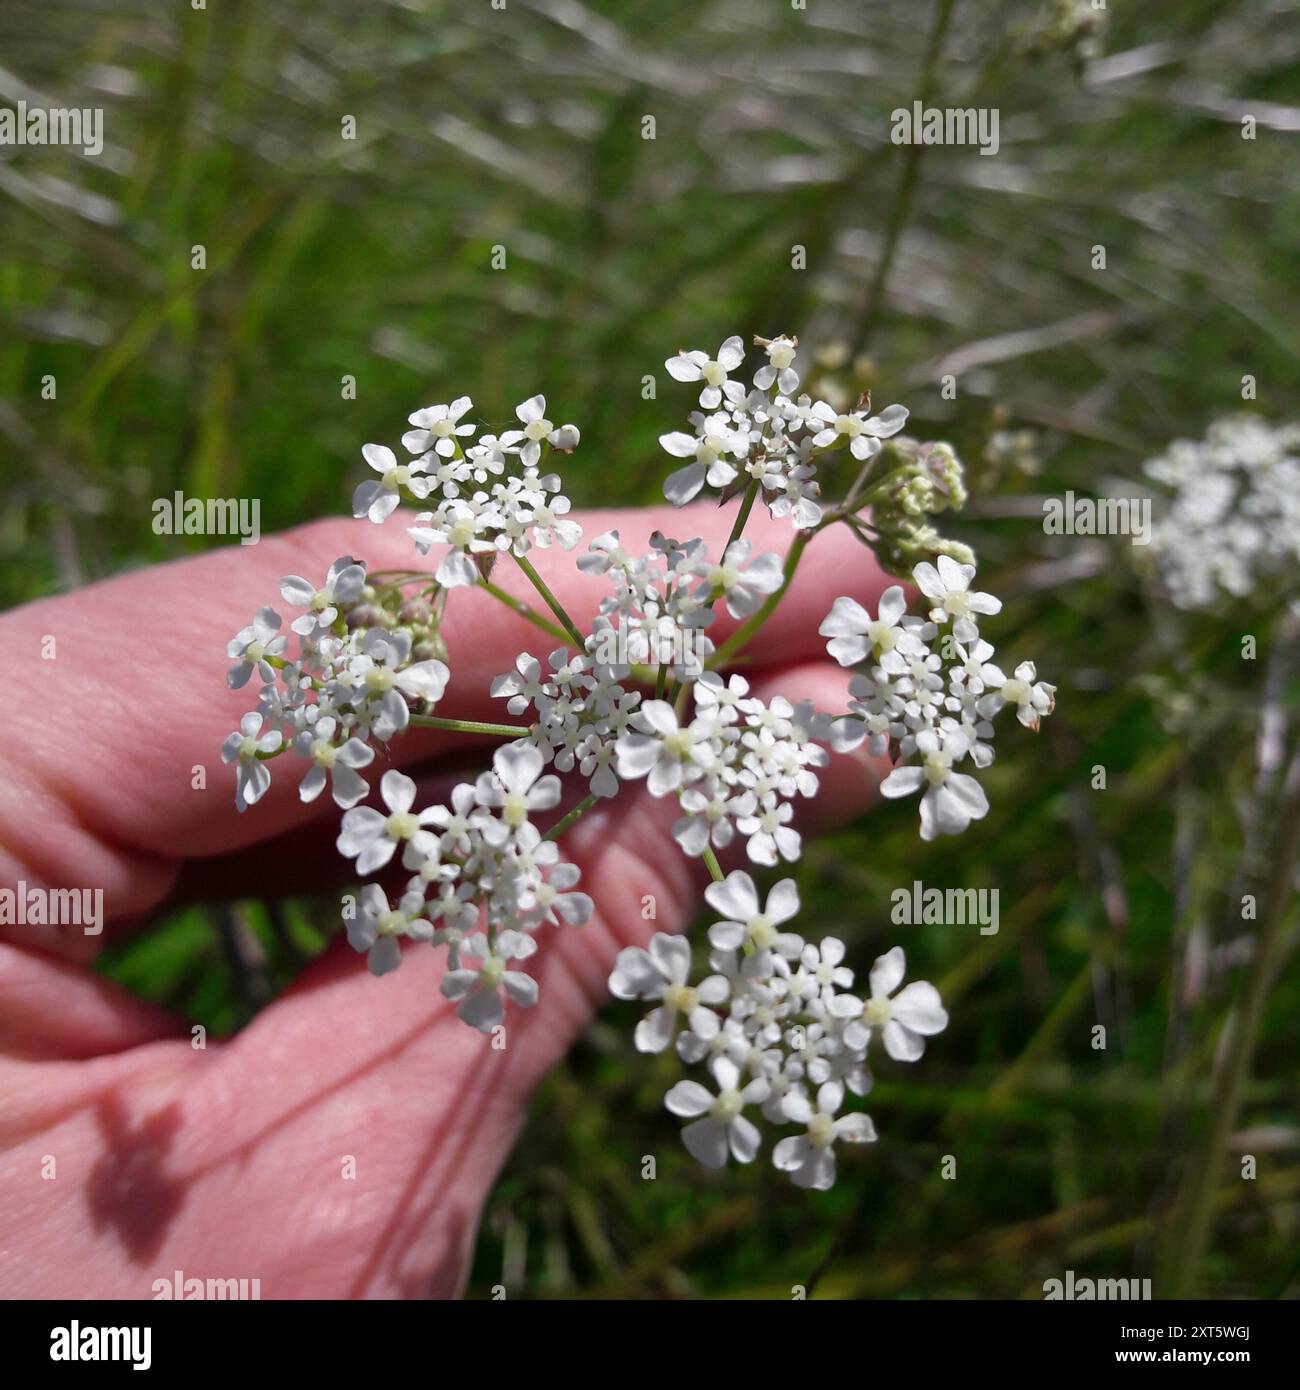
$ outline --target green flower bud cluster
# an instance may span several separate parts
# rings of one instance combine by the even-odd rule
[[[442,614],[445,607],[445,591],[433,586],[415,594],[404,593],[399,584],[368,584],[363,589],[357,602],[344,608],[343,618],[349,630],[379,628],[391,632],[401,629],[409,633],[412,642],[411,659],[417,661],[433,659],[447,661],[447,649],[441,633]]]

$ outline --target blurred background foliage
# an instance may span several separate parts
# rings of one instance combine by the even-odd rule
[[[346,508],[363,440],[394,441],[410,409],[466,391],[492,423],[536,389],[585,434],[565,477],[578,503],[654,500],[667,464],[655,442],[691,405],[661,370],[665,355],[728,335],[795,331],[820,357],[825,390],[906,402],[918,437],[949,439],[967,461],[975,496],[958,529],[1008,603],[993,635],[1004,656],[1032,655],[1059,689],[1058,712],[1038,739],[1009,739],[988,777],[992,813],[960,839],[920,845],[913,804],[883,806],[856,829],[816,844],[798,871],[810,932],[844,936],[859,968],[901,936],[913,975],[938,981],[954,1021],[913,1071],[883,1061],[868,1105],[885,1136],[826,1195],[797,1193],[765,1164],[706,1175],[682,1151],[661,1099],[676,1064],[630,1052],[634,1005],[609,1010],[546,1086],[485,1216],[473,1291],[504,1281],[512,1296],[776,1296],[810,1284],[816,1296],[1039,1296],[1046,1277],[1158,1275],[1157,1290],[1275,1297],[1296,1292],[1300,1173],[1296,1116],[1300,985],[1274,967],[1228,1123],[1230,1151],[1256,1154],[1258,1178],[1242,1182],[1233,1156],[1202,1196],[1209,1254],[1161,1254],[1185,1223],[1180,1166],[1225,1118],[1214,1070],[1258,958],[1256,932],[1231,905],[1258,827],[1283,814],[1256,796],[1254,728],[1266,671],[1287,719],[1300,703],[1270,606],[1177,625],[1133,580],[1127,546],[1042,533],[1042,497],[1123,489],[1147,456],[1241,404],[1243,374],[1256,377],[1259,413],[1284,419],[1297,386],[1300,75],[1296,4],[1272,0],[1087,1],[607,0],[210,1],[204,11],[132,0],[7,0],[0,12],[0,101],[105,107],[103,156],[0,146],[0,602],[9,605],[219,541],[152,534],[150,502],[171,494],[259,497],[266,531]],[[105,970],[224,1032],[241,1025],[334,931],[331,901],[196,909],[108,956]],[[890,925],[890,890],[913,882],[1000,890],[1001,931]],[[999,109],[1000,151],[892,145],[890,111],[914,102]],[[1276,956],[1295,942],[1291,881]],[[1240,660],[1242,633],[1259,636],[1260,661]]]

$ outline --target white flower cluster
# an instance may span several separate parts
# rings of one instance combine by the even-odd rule
[[[543,549],[555,544],[571,550],[581,537],[581,528],[566,515],[572,508],[557,475],[538,473],[544,446],[567,454],[576,448],[581,434],[572,423],[556,427],[545,415],[546,399],[536,394],[515,409],[522,428],[464,443],[476,433],[474,424],[461,422],[473,405],[469,397],[419,410],[408,417],[413,428],[402,436],[403,446],[417,458],[401,465],[388,447],[368,443],[363,450],[365,460],[381,477],[358,485],[353,498],[354,515],[382,524],[405,496],[417,501],[436,498],[436,506],[417,515],[409,530],[421,555],[437,544],[449,547],[433,578],[445,588],[476,584],[483,565],[505,550],[522,556],[535,545]],[[511,459],[517,460],[521,472],[503,476]]]
[[[488,1034],[504,1020],[504,996],[520,1007],[531,1007],[539,996],[535,979],[511,965],[528,959],[538,949],[534,934],[541,925],[583,925],[593,913],[592,898],[574,890],[581,876],[575,865],[560,861],[558,845],[544,838],[529,816],[555,808],[560,798],[559,778],[544,774],[541,752],[526,743],[498,748],[491,771],[454,789],[449,802],[413,812],[416,783],[395,769],[385,773],[380,788],[388,814],[358,806],[345,813],[337,845],[342,856],[355,859],[361,875],[383,869],[402,848],[401,864],[413,873],[395,907],[377,884],[369,884],[360,895],[359,912],[346,917],[349,944],[367,954],[371,972],[381,975],[401,964],[399,937],[447,948],[447,970],[440,986],[445,997],[459,1002],[458,1015],[467,1024]]]
[[[814,714],[809,703],[794,706],[779,696],[767,703],[750,696],[748,683],[737,674],[727,680],[712,670],[703,674],[691,689],[695,717],[683,723],[673,705],[664,700],[645,700],[615,745],[617,775],[625,779],[645,778],[651,796],[675,795],[684,814],[673,827],[673,836],[686,854],[697,858],[710,849],[726,849],[739,832],[751,862],[768,866],[799,858],[802,838],[792,826],[795,796],[814,796],[820,783],[813,769],[825,766],[829,755],[812,739],[827,736],[830,721]]]
[[[1144,466],[1147,475],[1171,490],[1166,512],[1153,524],[1150,542],[1138,559],[1153,566],[1174,604],[1186,610],[1207,610],[1227,599],[1242,599],[1265,592],[1271,595],[1294,596],[1300,571],[1300,425],[1274,425],[1254,415],[1241,414],[1214,421],[1201,441],[1179,440]]]
[[[690,1122],[681,1133],[687,1150],[706,1167],[721,1168],[730,1157],[747,1164],[759,1153],[760,1133],[747,1111],[773,1124],[797,1124],[803,1131],[779,1140],[772,1159],[799,1187],[829,1189],[836,1176],[835,1144],[874,1141],[877,1132],[865,1112],[840,1113],[846,1090],[863,1097],[873,1084],[865,1059],[877,1036],[891,1058],[909,1063],[922,1057],[926,1038],[942,1031],[949,1022],[936,989],[927,982],[915,982],[898,991],[906,970],[903,950],[897,946],[876,961],[870,973],[868,998],[853,993],[854,972],[844,964],[845,945],[833,936],[811,944],[786,927],[800,909],[794,880],[776,882],[763,902],[750,875],[736,870],[704,891],[707,903],[719,917],[708,930],[710,975],[690,985],[691,948],[684,939],[656,933],[646,950],[632,946],[621,951],[608,985],[615,997],[652,1002],[655,1006],[635,1029],[635,1044],[642,1052],[659,1053],[672,1045],[685,1063],[709,1066],[717,1093],[692,1080],[678,1081],[664,1097],[667,1109]]]
[[[677,381],[703,384],[699,397],[700,410],[688,417],[694,433],[674,432],[661,436],[660,445],[674,458],[691,460],[668,477],[663,488],[667,499],[678,507],[694,499],[706,485],[730,497],[756,483],[772,517],[788,517],[797,530],[817,528],[823,518],[816,464],[821,455],[847,445],[853,458],[864,464],[880,453],[882,440],[898,433],[906,423],[909,411],[897,404],[872,417],[864,408],[846,412],[797,392],[801,380],[793,366],[798,344],[788,336],[759,341],[768,359],[753,376],[751,388],[732,378],[746,355],[739,335],[726,339],[714,358],[699,350],[681,352],[664,364]]]
[[[1052,708],[1053,692],[1025,662],[1006,678],[976,623],[1001,605],[973,587],[967,548],[941,538],[926,519],[965,500],[961,465],[948,445],[895,439],[908,414],[898,405],[872,417],[865,399],[847,414],[798,392],[793,338],[757,339],[767,358],[747,386],[733,378],[745,355],[733,336],[716,353],[684,352],[666,363],[675,379],[701,385],[693,432],[664,435],[664,448],[684,463],[665,489],[680,504],[709,486],[740,502],[735,527],[721,554],[655,533],[649,554],[629,554],[614,530],[593,539],[576,565],[608,586],[589,624],[578,627],[526,556],[533,547],[574,549],[582,535],[547,458],[578,445],[578,429],[551,423],[540,394],[516,408],[520,429],[478,435],[467,396],[414,413],[402,441],[411,462],[376,444],[362,452],[378,476],[355,490],[354,513],[381,524],[405,501],[425,508],[407,528],[419,555],[440,548],[433,569],[369,572],[349,555],[336,560],[320,587],[295,575],[282,581],[282,600],[300,611],[283,633],[279,614],[266,607],[228,645],[232,689],[258,678],[258,703],[223,744],[222,759],[237,766],[236,805],[241,812],[266,794],[273,760],[291,754],[307,764],[298,795],[310,802],[328,786],[343,813],[336,846],[361,877],[404,872],[393,890],[370,881],[344,909],[348,940],[378,975],[400,965],[404,940],[446,951],[441,990],[467,1024],[486,1033],[502,1024],[506,1003],[533,1006],[539,986],[526,967],[543,928],[586,924],[595,909],[556,841],[571,822],[634,782],[676,802],[675,842],[710,869],[710,975],[691,986],[688,942],[662,934],[621,954],[609,985],[616,995],[655,1003],[636,1033],[637,1047],[710,1067],[718,1092],[684,1080],[668,1093],[667,1108],[686,1119],[685,1145],[708,1166],[754,1158],[759,1137],[746,1109],[802,1128],[775,1145],[774,1162],[803,1187],[827,1188],[835,1177],[835,1146],[876,1137],[865,1114],[840,1114],[846,1092],[867,1093],[867,1053],[876,1035],[891,1058],[913,1062],[948,1019],[931,984],[902,985],[904,957],[897,947],[875,962],[867,996],[856,995],[841,941],[807,942],[788,927],[800,906],[793,879],[775,883],[765,900],[746,871],[723,876],[717,853],[743,849],[750,865],[769,867],[801,857],[794,802],[815,795],[830,754],[862,743],[902,759],[881,788],[890,797],[921,789],[921,835],[958,832],[988,809],[982,790],[959,766],[989,764],[993,715],[1009,704],[1031,729]],[[925,616],[909,617],[901,587],[886,590],[876,617],[842,597],[820,628],[840,664],[859,667],[848,709],[833,715],[775,696],[760,700],[742,676],[723,672],[724,657],[751,641],[784,592],[812,531],[842,519],[895,570],[927,555],[911,572],[930,605]],[[451,679],[440,629],[449,592],[472,585],[561,641],[544,660],[524,650],[490,688],[516,724],[478,724],[433,714]],[[504,739],[483,775],[455,787],[446,803],[417,807],[417,783],[390,766],[371,805],[364,769],[409,725]],[[757,499],[802,532],[786,557],[756,553],[742,530]],[[821,505],[821,456],[842,447],[856,464],[846,497],[831,511]],[[530,607],[489,581],[493,563],[511,557],[551,614]],[[721,648],[707,635],[721,607],[742,624]],[[584,798],[560,817],[563,776],[584,779]]]
[[[290,749],[310,764],[298,790],[303,801],[313,801],[330,781],[335,802],[346,809],[366,798],[369,788],[360,771],[374,760],[373,742],[384,743],[407,728],[412,709],[430,711],[442,696],[450,674],[443,660],[418,656],[419,626],[348,628],[348,615],[363,612],[368,591],[364,565],[346,556],[334,562],[319,590],[301,576],[285,576],[280,589],[286,603],[306,610],[290,624],[298,642],[298,654],[290,661],[280,615],[267,606],[228,644],[227,655],[236,662],[226,675],[229,688],[241,689],[256,672],[261,684],[256,708],[243,716],[239,729],[222,744],[222,761],[237,765],[236,806],[241,812],[258,801],[271,785],[268,760]]]
[[[1055,705],[1055,686],[1039,681],[1034,662],[1020,662],[1010,678],[991,660],[996,649],[980,635],[977,619],[1001,611],[1001,602],[992,595],[970,589],[977,570],[941,554],[936,566],[924,561],[913,569],[914,582],[931,605],[926,619],[908,615],[903,588],[892,585],[882,594],[876,619],[851,598],[839,597],[819,629],[831,654],[842,666],[863,666],[850,683],[849,713],[832,724],[831,741],[837,752],[847,752],[867,740],[870,753],[920,760],[898,766],[881,782],[881,794],[894,799],[923,790],[920,805],[921,837],[928,841],[941,834],[959,834],[988,811],[987,798],[977,779],[956,769],[966,760],[978,770],[993,762],[994,717],[1006,706],[1014,706],[1019,722],[1034,731]]]

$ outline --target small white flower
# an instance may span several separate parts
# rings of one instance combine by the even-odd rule
[[[437,848],[437,837],[424,827],[435,822],[434,807],[417,813],[411,811],[417,787],[412,779],[392,768],[384,774],[380,785],[381,795],[389,810],[387,817],[371,807],[355,807],[345,812],[336,844],[339,851],[345,858],[356,858],[358,874],[365,875],[384,867],[392,858],[398,846],[403,845],[403,866],[409,869],[417,869],[423,859]]]
[[[565,862],[556,864],[550,869],[548,878],[537,884],[533,892],[535,906],[527,912],[527,920],[531,927],[540,924],[582,926],[589,921],[594,911],[593,899],[587,893],[570,891],[580,880],[580,871],[576,865]]]
[[[457,969],[449,971],[442,980],[441,990],[446,999],[462,1001],[456,1013],[466,1023],[483,1033],[490,1033],[504,1019],[504,1002],[501,997],[502,990],[517,1007],[532,1007],[538,1000],[537,982],[526,973],[509,969],[509,961],[527,959],[537,950],[537,942],[522,932],[507,930],[499,933],[494,947],[490,947],[486,937],[477,934],[462,946],[463,954],[482,960],[479,970]]]
[[[422,498],[428,495],[431,480],[424,476],[426,466],[421,459],[400,466],[392,451],[383,445],[368,444],[363,447],[363,456],[370,467],[380,474],[380,479],[364,481],[356,488],[353,498],[353,513],[356,518],[367,517],[374,523],[383,523],[400,504],[400,491],[403,487],[415,497]]]
[[[898,433],[906,423],[909,413],[905,407],[896,404],[888,407],[878,415],[866,419],[860,410],[838,415],[826,421],[827,427],[814,437],[813,442],[817,448],[831,447],[840,437],[850,440],[850,451],[854,458],[864,462],[881,450],[880,440]],[[819,409],[815,412],[825,418],[830,412]]]
[[[685,1148],[704,1166],[715,1169],[725,1166],[729,1152],[739,1163],[749,1163],[756,1157],[760,1144],[759,1130],[742,1113],[746,1105],[761,1104],[769,1094],[769,1082],[763,1078],[755,1078],[742,1088],[739,1069],[727,1055],[713,1058],[711,1069],[720,1091],[716,1097],[698,1082],[686,1080],[677,1083],[665,1096],[665,1107],[676,1116],[694,1120],[681,1131]]]
[[[370,764],[374,758],[374,750],[356,736],[350,737],[340,744],[337,739],[337,721],[331,716],[324,716],[295,736],[294,745],[296,753],[313,759],[313,765],[300,783],[299,794],[302,802],[311,802],[317,798],[326,785],[327,777],[332,778],[332,798],[343,810],[354,807],[367,796],[368,786],[357,770]]]
[[[744,347],[740,337],[736,335],[727,339],[718,350],[717,357],[712,359],[703,350],[683,351],[665,362],[666,369],[675,380],[686,383],[701,381],[705,384],[698,399],[704,410],[715,411],[725,397],[733,404],[743,400],[745,393],[742,384],[729,380],[728,374],[739,366],[744,358]]]
[[[771,799],[769,803],[757,808],[753,814],[737,819],[737,829],[747,837],[746,851],[752,862],[766,866],[774,866],[781,857],[788,861],[798,860],[801,850],[801,836],[787,823],[793,819],[793,806],[788,802]]]
[[[480,576],[474,557],[498,553],[497,539],[504,521],[494,506],[480,494],[473,500],[456,499],[444,500],[435,511],[417,514],[414,525],[407,528],[421,554],[426,554],[432,546],[445,544],[450,548],[440,562],[434,578],[443,588],[466,587],[477,584]]]
[[[803,939],[796,934],[779,932],[778,927],[798,915],[799,901],[794,879],[783,879],[771,887],[765,905],[761,904],[753,879],[745,872],[736,869],[721,881],[711,883],[705,890],[705,899],[712,908],[726,919],[710,927],[707,935],[711,945],[721,950],[738,950],[745,948],[759,952],[773,950],[790,959],[798,958],[803,948]]]
[[[720,563],[714,564],[704,559],[694,562],[689,568],[704,581],[696,596],[708,600],[714,594],[724,597],[728,611],[734,619],[748,617],[760,607],[764,598],[781,587],[783,580],[783,562],[776,553],[768,553],[758,556],[746,569],[746,563],[753,548],[752,541],[741,539],[730,543]]]
[[[985,667],[985,682],[995,693],[980,703],[981,713],[992,712],[1003,703],[1014,704],[1017,708],[1017,719],[1023,725],[1035,731],[1039,729],[1041,717],[1051,713],[1055,704],[1055,685],[1037,681],[1035,663],[1026,661],[1016,667],[1012,678],[997,679],[1003,674],[995,668]]]
[[[905,668],[900,655],[918,653],[922,644],[901,624],[906,614],[906,600],[902,586],[892,585],[882,593],[879,603],[879,617],[875,619],[855,600],[843,596],[836,599],[830,612],[819,627],[820,635],[832,638],[827,644],[828,653],[842,666],[856,665],[872,654],[887,672],[897,674]]]
[[[918,981],[908,985],[895,998],[889,998],[902,982],[906,966],[903,948],[895,947],[874,962],[869,977],[871,997],[864,1003],[850,995],[838,995],[831,1001],[831,1011],[837,1018],[861,1020],[846,1029],[845,1038],[853,1046],[867,1046],[873,1029],[881,1029],[886,1051],[894,1060],[912,1062],[924,1054],[925,1038],[942,1032],[949,1022],[938,992],[929,982]],[[853,1036],[854,1026],[863,1030],[860,1039]]]
[[[798,388],[799,378],[793,368],[797,347],[796,340],[783,335],[773,340],[757,339],[758,345],[764,346],[768,359],[768,364],[762,367],[755,373],[754,384],[759,390],[767,391],[775,381],[781,394],[788,397]]]
[[[867,1114],[856,1112],[836,1118],[844,1097],[844,1087],[839,1081],[827,1081],[818,1088],[816,1110],[802,1091],[790,1091],[781,1103],[784,1116],[792,1121],[806,1126],[806,1134],[784,1138],[774,1147],[773,1158],[775,1167],[791,1174],[792,1182],[798,1187],[824,1191],[834,1185],[836,1173],[834,1146],[836,1140],[858,1143],[874,1141],[877,1137],[874,1126]]]
[[[822,519],[822,508],[817,500],[820,496],[820,486],[810,465],[800,464],[785,468],[769,460],[768,468],[762,474],[762,482],[770,515],[777,519],[788,517],[797,530],[809,530],[817,526]]]
[[[443,458],[451,458],[457,451],[457,438],[472,435],[475,427],[472,423],[460,424],[461,418],[473,407],[471,398],[463,395],[449,405],[441,404],[419,410],[408,416],[409,423],[416,427],[402,436],[402,445],[415,455],[431,450]]]
[[[305,579],[293,575],[284,577],[281,582],[281,593],[286,602],[309,610],[291,622],[291,630],[307,638],[328,630],[338,615],[338,605],[353,603],[359,599],[365,584],[365,565],[345,556],[334,562],[329,569],[325,584],[317,590]]]
[[[958,642],[970,643],[979,639],[978,627],[971,614],[993,615],[1001,611],[1002,602],[988,593],[970,591],[969,586],[976,573],[974,565],[960,565],[947,555],[939,555],[936,566],[926,561],[916,565],[912,571],[914,580],[921,592],[932,601],[931,620],[937,623],[953,620],[953,635]]]
[[[693,762],[698,765],[702,760],[704,742],[690,727],[680,728],[672,705],[662,699],[642,702],[633,723],[645,732],[638,732],[636,727],[618,738],[616,750],[618,776],[625,779],[648,777],[648,789],[654,797],[664,796],[682,785]]]
[[[404,894],[396,908],[391,908],[387,896],[377,884],[368,884],[362,891],[358,899],[359,916],[347,922],[347,939],[354,950],[367,952],[367,964],[372,974],[378,976],[398,968],[401,962],[400,938],[404,936],[416,940],[430,940],[433,935],[433,926],[422,914],[424,903],[423,893],[411,890]]]
[[[700,857],[710,845],[718,849],[725,849],[735,836],[737,820],[752,816],[757,803],[752,792],[744,791],[737,795],[732,788],[717,778],[679,790],[679,804],[684,814],[673,826],[672,833],[685,854],[694,858]]]
[[[451,795],[451,806],[434,806],[429,821],[440,828],[440,851],[444,854],[470,855],[474,846],[474,837],[477,833],[476,814],[477,803],[474,785],[462,782],[454,788]]]
[[[544,757],[534,745],[521,742],[498,748],[493,756],[493,771],[479,776],[474,789],[475,800],[480,807],[499,811],[499,817],[483,823],[484,838],[497,845],[527,825],[530,812],[552,809],[559,802],[561,790],[559,778],[552,774],[542,775],[545,764]]]
[[[995,650],[989,642],[981,639],[966,647],[956,643],[956,663],[950,673],[950,684],[955,692],[979,696],[988,688],[997,689],[1007,680],[1001,669],[989,661]]]
[[[695,497],[706,483],[713,488],[724,489],[738,477],[736,466],[731,460],[744,454],[748,446],[746,437],[733,429],[730,418],[725,412],[704,416],[697,413],[692,416],[698,432],[696,437],[677,430],[660,436],[660,445],[673,457],[693,460],[684,467],[673,472],[665,481],[663,490],[666,498],[676,506],[684,505]]]
[[[269,787],[271,780],[270,771],[258,755],[275,753],[280,747],[283,741],[280,733],[273,731],[262,734],[263,715],[251,711],[242,717],[239,731],[229,735],[222,745],[221,754],[223,764],[238,760],[236,794],[236,808],[241,812],[261,799]]]
[[[620,952],[608,986],[616,998],[662,1001],[638,1024],[633,1040],[638,1051],[654,1054],[666,1050],[683,1022],[699,1038],[707,1040],[716,1034],[720,1025],[717,1014],[709,1006],[725,1002],[730,986],[720,974],[707,977],[697,988],[687,985],[691,961],[691,947],[684,938],[656,932],[646,949],[629,947]]]
[[[806,942],[800,955],[798,972],[791,979],[791,992],[808,1003],[827,1002],[834,998],[837,988],[847,989],[852,987],[854,977],[851,969],[843,964],[846,953],[845,944],[838,938],[827,936],[816,942]]]
[[[984,817],[988,810],[987,798],[980,784],[971,776],[953,771],[953,765],[966,751],[966,741],[959,735],[941,735],[927,728],[916,735],[916,748],[923,760],[921,765],[898,766],[881,782],[880,791],[884,797],[897,798],[909,795],[925,787],[920,806],[921,838],[929,842],[941,834],[960,834],[973,821]]]
[[[567,452],[572,450],[578,442],[578,429],[572,425],[557,427],[545,416],[546,404],[545,397],[539,394],[532,397],[517,407],[516,416],[522,424],[525,442],[520,453],[521,462],[526,469],[535,467],[540,458],[542,440]]]
[[[385,741],[408,727],[410,712],[406,697],[432,705],[441,698],[450,677],[449,667],[434,658],[406,665],[410,652],[410,635],[400,629],[394,633],[372,628],[363,638],[360,652],[348,662],[348,679],[352,687],[348,698],[361,706],[376,736]]]
[[[238,658],[238,664],[230,669],[227,675],[227,684],[230,689],[243,688],[255,670],[264,683],[275,682],[275,668],[267,661],[268,657],[281,657],[287,645],[287,636],[277,635],[281,622],[280,616],[272,608],[264,606],[257,613],[252,624],[240,631],[227,645],[227,657]]]

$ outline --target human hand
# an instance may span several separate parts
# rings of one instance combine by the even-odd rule
[[[521,1125],[533,1090],[608,997],[606,980],[619,949],[692,924],[707,875],[669,837],[676,807],[636,785],[576,823],[562,842],[598,907],[586,926],[549,933],[529,968],[542,988],[538,1007],[511,1016],[507,1048],[463,1026],[439,991],[441,959],[408,944],[405,969],[376,980],[342,938],[237,1036],[195,1050],[186,1026],[85,968],[100,944],[185,900],[315,893],[348,882],[334,845],[339,813],[327,797],[303,806],[291,777],[277,777],[255,816],[239,816],[216,751],[248,702],[245,691],[220,699],[226,641],[289,572],[317,574],[339,555],[356,554],[376,568],[410,563],[404,530],[340,519],[118,578],[0,616],[0,646],[14,661],[0,803],[0,888],[103,888],[106,933],[0,924],[0,1293],[31,1297],[149,1297],[159,1277],[259,1278],[263,1297],[453,1296],[464,1285],[481,1206]],[[842,593],[872,607],[889,581],[843,526],[818,535],[745,667],[756,692],[843,709],[848,675],[826,659],[817,624]],[[485,690],[521,649],[544,651],[545,638],[481,592],[466,590],[448,607],[444,629],[453,677],[438,713],[467,720],[501,718]],[[463,734],[413,731],[386,750],[431,799],[446,794],[477,741]],[[702,537],[720,552],[730,517],[706,507],[584,514],[588,535],[619,526],[629,548],[644,547],[655,528]],[[811,832],[861,813],[888,764],[834,756],[802,823]],[[594,611],[603,587],[553,551],[536,556],[545,579],[580,622]],[[759,550],[785,550],[790,526],[754,517],[749,532]],[[656,920],[643,920],[643,896],[654,895]],[[191,786],[197,765],[207,768],[206,790]],[[724,613],[714,633],[721,639],[736,626]]]

